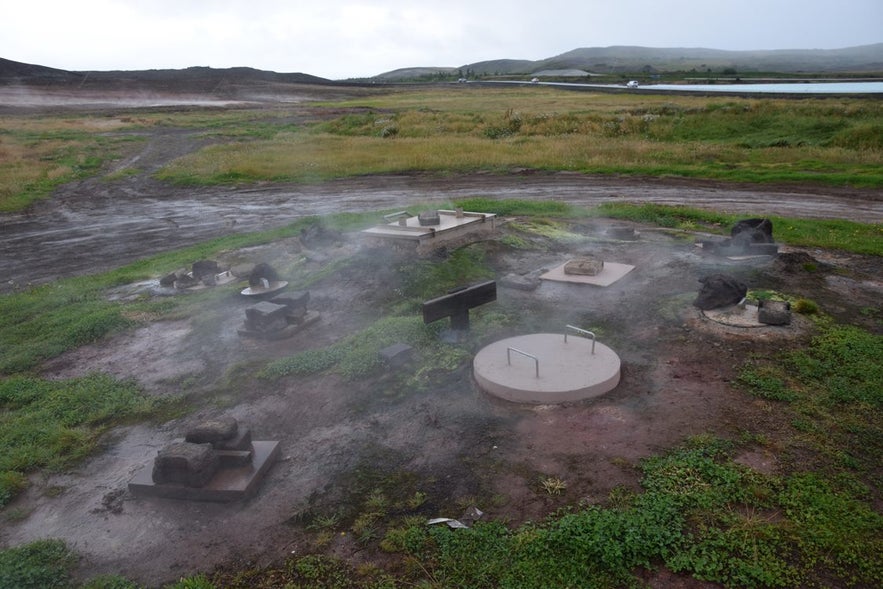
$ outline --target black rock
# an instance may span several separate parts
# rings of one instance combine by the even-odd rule
[[[702,286],[693,305],[702,310],[709,310],[728,306],[736,304],[744,298],[747,292],[747,286],[741,282],[730,276],[722,274],[715,274],[700,279]]]

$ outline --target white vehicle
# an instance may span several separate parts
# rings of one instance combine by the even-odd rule
[[[627,82],[626,87],[631,88],[636,88],[639,86],[639,82],[635,80],[630,80],[632,81]]]
[[[529,81],[533,84],[539,83],[539,79],[536,77],[533,78]]]

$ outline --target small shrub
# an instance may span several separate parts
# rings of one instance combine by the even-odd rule
[[[4,471],[0,473],[0,507],[5,505],[27,486],[27,480],[25,476],[19,472],[13,471]]]
[[[566,490],[567,486],[566,482],[556,477],[547,477],[541,481],[541,487],[547,494],[555,496],[561,495],[564,490]]]
[[[792,306],[794,312],[806,315],[813,315],[818,314],[819,310],[818,304],[811,300],[803,298],[799,298]]]

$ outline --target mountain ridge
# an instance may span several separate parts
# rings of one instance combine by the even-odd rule
[[[506,58],[476,62],[459,66],[415,66],[398,69],[359,79],[389,82],[441,75],[489,76],[494,75],[532,75],[537,72],[574,70],[594,74],[613,74],[691,71],[702,74],[722,71],[833,74],[883,73],[883,43],[836,49],[797,49],[740,51],[700,48],[658,48],[627,45],[577,48],[554,56],[538,60],[511,59]],[[107,70],[70,71],[0,58],[0,84],[65,85],[113,87],[123,86],[164,86],[184,82],[205,89],[217,88],[219,84],[259,83],[264,84],[330,84],[341,82],[303,73],[280,73],[248,67],[213,68],[205,66],[194,66],[183,69]]]

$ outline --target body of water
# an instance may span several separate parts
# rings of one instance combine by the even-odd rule
[[[883,94],[883,82],[819,82],[815,83],[769,83],[747,84],[692,84],[686,85],[664,84],[650,84],[638,87],[634,90],[646,89],[657,90],[708,92],[762,93],[793,94]]]
[[[642,91],[663,91],[709,93],[735,93],[756,94],[760,93],[777,94],[821,94],[844,95],[855,94],[859,95],[876,94],[883,94],[883,81],[863,82],[815,82],[732,84],[648,84],[628,88],[624,85],[553,82],[531,82],[535,85],[579,89],[620,89],[638,93]],[[492,82],[479,82],[485,84],[524,84],[524,81],[494,81]]]

